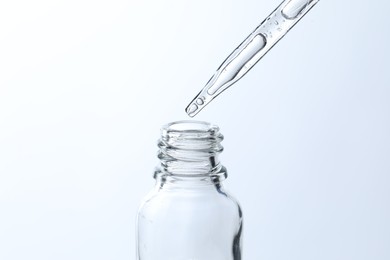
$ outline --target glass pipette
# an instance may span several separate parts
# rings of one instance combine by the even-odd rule
[[[234,50],[220,66],[216,72],[197,96],[191,102],[186,108],[186,112],[191,118],[197,114],[209,103],[216,97],[246,74],[289,30],[320,0],[285,0],[271,14]]]

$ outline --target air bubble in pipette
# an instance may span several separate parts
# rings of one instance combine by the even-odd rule
[[[198,105],[203,105],[204,101],[200,98],[198,98],[196,102]]]

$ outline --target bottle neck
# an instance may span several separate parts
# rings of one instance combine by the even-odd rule
[[[158,143],[159,150],[158,157],[160,160],[160,165],[156,171],[155,177],[166,178],[173,178],[176,180],[199,180],[210,179],[218,182],[226,178],[226,169],[220,164],[219,155],[224,149],[220,143],[223,139],[218,127],[205,122],[191,121],[179,121],[164,126],[161,130],[161,137]]]

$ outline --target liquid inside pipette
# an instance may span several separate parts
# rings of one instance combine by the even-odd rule
[[[205,86],[186,108],[186,112],[191,118],[197,114],[209,103],[217,96],[245,75],[272,47],[300,20],[319,0],[286,0],[253,31],[228,57],[221,65]]]

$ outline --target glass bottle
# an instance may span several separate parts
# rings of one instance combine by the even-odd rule
[[[137,260],[241,260],[242,213],[239,204],[224,189],[222,183],[227,176],[226,169],[219,163],[218,156],[223,149],[220,143],[223,139],[218,127],[205,122],[193,121],[179,121],[164,126],[161,130],[161,138],[158,143],[159,150],[158,154],[161,164],[156,170],[154,176],[156,183],[154,188],[144,200],[140,207],[137,218]]]

